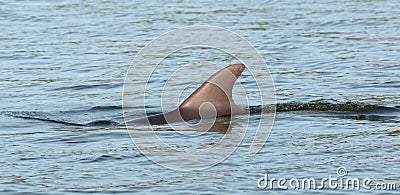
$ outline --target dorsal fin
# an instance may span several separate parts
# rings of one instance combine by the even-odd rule
[[[200,118],[200,106],[204,103],[209,103],[213,105],[216,112],[216,116],[225,116],[237,113],[242,113],[246,111],[238,106],[234,103],[232,96],[232,92],[233,86],[238,78],[246,67],[242,64],[233,64],[219,71],[213,75],[207,80],[180,105],[178,109],[179,109],[181,115],[184,120],[189,120],[197,118]],[[201,117],[208,118],[207,113]],[[208,117],[214,117],[213,115]]]
[[[176,109],[167,113],[164,113],[132,121],[135,123],[164,124],[169,123],[186,121],[194,119],[207,118],[212,118],[220,116],[230,116],[234,114],[246,113],[247,111],[237,106],[234,102],[232,96],[232,90],[234,84],[246,67],[242,64],[233,64],[219,71],[213,75],[207,80],[194,92]]]

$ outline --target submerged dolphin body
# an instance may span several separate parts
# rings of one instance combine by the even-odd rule
[[[222,116],[230,116],[237,114],[247,113],[247,111],[237,106],[234,102],[232,96],[232,92],[233,86],[238,78],[246,67],[242,64],[233,64],[222,69],[213,75],[208,79],[194,92],[176,109],[164,114],[164,113],[132,121],[134,123],[150,124],[155,125],[187,121],[195,119],[210,119]]]

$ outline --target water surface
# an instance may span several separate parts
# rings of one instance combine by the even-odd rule
[[[271,177],[298,178],[312,177],[320,178],[336,175],[337,167],[347,167],[349,177],[372,178],[374,183],[381,182],[400,183],[400,132],[400,63],[400,2],[393,0],[369,1],[297,1],[242,2],[206,1],[195,2],[173,1],[168,3],[156,1],[83,1],[75,0],[53,1],[26,1],[0,1],[0,97],[1,101],[0,112],[0,191],[4,193],[57,193],[61,194],[80,193],[144,192],[151,193],[260,193],[281,192],[267,189],[263,191],[257,188],[257,180],[267,172]],[[150,161],[135,148],[124,126],[121,102],[124,77],[136,53],[152,39],[168,31],[190,25],[214,25],[232,30],[250,41],[265,59],[274,78],[278,105],[275,123],[266,146],[254,158],[247,155],[252,139],[251,131],[232,155],[220,164],[201,171],[181,172],[167,169]],[[225,66],[235,60],[223,55],[205,55],[202,59]],[[162,134],[176,143],[188,141],[159,126]],[[182,76],[182,83],[190,83],[192,77],[199,76],[199,72],[194,71]],[[243,77],[238,81],[251,90],[255,86]],[[197,56],[188,55],[178,63],[192,63]],[[218,139],[221,133],[206,133],[208,140]],[[343,191],[325,189],[324,193],[339,194]],[[152,108],[154,113],[161,112],[155,103]],[[161,73],[157,78],[164,82],[166,78]],[[263,112],[252,104],[254,112]],[[257,114],[252,114],[250,120],[257,120]],[[205,71],[204,80],[211,73]],[[240,117],[232,121],[240,124]],[[296,194],[305,191],[289,191]],[[203,80],[196,80],[199,86]]]

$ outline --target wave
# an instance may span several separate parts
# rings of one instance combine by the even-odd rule
[[[250,106],[249,109],[250,113],[274,112],[275,110],[278,114],[281,112],[296,112],[296,114],[309,113],[313,113],[313,116],[343,118],[341,119],[362,120],[389,122],[398,122],[400,114],[400,106],[386,106],[375,104],[371,104],[355,102],[341,102],[333,100],[318,100],[305,103],[295,102],[279,103],[275,105],[259,106]],[[111,127],[124,126],[124,122],[122,114],[122,106],[96,106],[87,109],[63,111],[51,112],[29,111],[8,111],[0,112],[0,114],[23,119],[44,121],[45,122],[56,123],[73,126],[90,127]]]
[[[118,83],[116,84],[97,84],[85,85],[81,85],[65,86],[52,89],[48,90],[51,91],[69,90],[79,90],[96,89],[107,89],[107,90],[111,88],[118,88],[122,86],[122,84]]]
[[[318,100],[305,103],[293,102],[283,103],[279,103],[274,106],[250,106],[249,110],[251,113],[268,112],[275,110],[277,112],[282,112],[305,111],[319,111],[321,112],[326,111],[349,112],[363,113],[380,112],[395,112],[400,111],[400,106],[391,107],[387,106],[372,104],[363,103],[355,102],[341,102],[334,100]]]
[[[82,110],[78,111],[76,110],[56,112],[51,112],[29,111],[8,111],[0,112],[1,115],[11,116],[12,117],[30,120],[35,120],[66,125],[70,126],[91,127],[112,127],[125,125],[122,121],[122,117],[119,110],[115,115],[115,111],[110,113],[104,114],[99,115],[99,113],[93,111],[105,110],[109,110],[109,107],[101,108],[101,109],[98,108],[94,109],[93,108],[86,110]]]
[[[356,120],[362,120],[384,122],[389,122],[400,123],[400,106],[387,106],[376,104],[372,104],[356,102],[341,102],[334,100],[317,100],[306,103],[292,102],[283,103],[279,103],[273,106],[251,106],[249,109],[251,113],[274,112],[274,111],[278,113],[283,112],[296,112],[296,114],[307,114],[314,117],[325,117],[345,119]]]

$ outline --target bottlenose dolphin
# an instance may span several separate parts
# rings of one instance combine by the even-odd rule
[[[195,119],[211,119],[222,116],[231,116],[237,114],[243,114],[248,112],[248,111],[236,105],[232,97],[232,89],[237,79],[245,69],[245,65],[241,64],[232,64],[220,70],[209,78],[195,91],[176,109],[172,111],[132,121],[134,123],[138,123],[155,125],[187,121]]]

